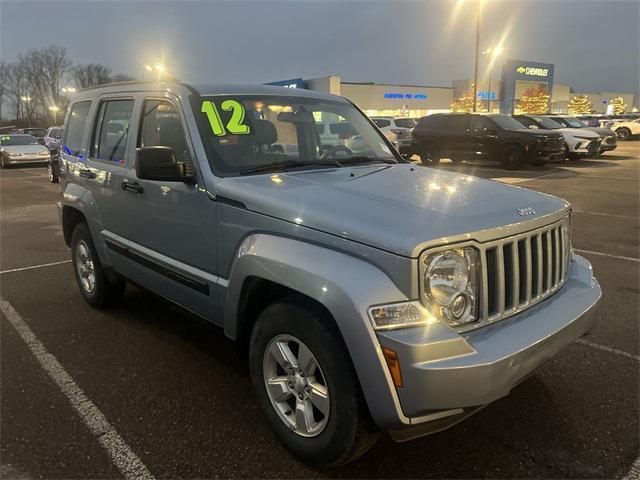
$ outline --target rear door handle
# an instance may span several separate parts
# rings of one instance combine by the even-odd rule
[[[131,182],[123,181],[121,185],[121,188],[126,191],[130,191],[135,193],[142,194],[144,190],[142,186],[137,182]]]
[[[80,176],[83,177],[90,179],[92,179],[96,178],[96,174],[89,169],[81,169],[79,173]]]

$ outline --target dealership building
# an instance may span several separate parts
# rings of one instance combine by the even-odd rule
[[[453,102],[472,94],[473,81],[469,79],[455,80],[451,86],[408,85],[396,84],[379,84],[371,82],[344,82],[338,74],[325,77],[309,79],[298,78],[273,82],[271,84],[295,88],[304,88],[343,96],[354,102],[369,116],[421,117],[429,114],[450,111]],[[568,85],[554,83],[555,65],[521,60],[507,60],[503,66],[500,80],[485,78],[478,80],[476,110],[507,113],[518,113],[518,103],[524,95],[543,93],[550,95],[548,109],[552,113],[567,113],[567,107],[572,97],[579,95],[587,95],[591,102],[593,111],[604,114],[614,98],[622,97],[627,106],[627,111],[637,111],[639,107],[638,94],[621,92],[576,92]]]

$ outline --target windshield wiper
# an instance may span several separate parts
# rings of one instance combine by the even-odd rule
[[[348,165],[368,163],[376,163],[395,164],[399,163],[394,159],[389,157],[374,157],[359,155],[361,156],[354,156],[342,158],[338,158],[341,165]]]
[[[314,167],[318,166],[327,167],[338,167],[342,166],[340,162],[336,161],[300,161],[290,160],[288,161],[274,162],[267,164],[248,168],[238,171],[242,175],[256,173],[258,173],[275,170],[285,170],[290,168],[309,167]]]

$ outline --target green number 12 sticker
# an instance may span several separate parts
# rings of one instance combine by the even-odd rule
[[[236,100],[224,100],[220,106],[223,111],[231,112],[231,116],[226,125],[223,124],[218,110],[215,104],[211,101],[203,101],[201,109],[201,112],[206,114],[210,124],[213,133],[217,136],[224,136],[228,134],[241,135],[250,133],[250,127],[244,123],[245,111],[244,106]]]

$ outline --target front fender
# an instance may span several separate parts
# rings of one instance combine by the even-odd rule
[[[377,339],[368,315],[368,307],[375,304],[398,302],[408,299],[381,270],[362,260],[330,249],[288,238],[265,234],[255,234],[246,238],[237,250],[224,297],[224,317],[225,333],[232,338],[236,338],[238,333],[238,307],[244,281],[251,276],[259,277],[282,285],[314,299],[326,307],[333,317],[341,333],[351,358],[371,414],[376,424],[382,428],[410,422],[403,414]]]

